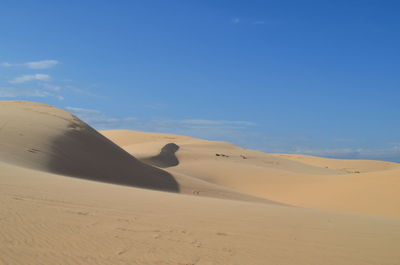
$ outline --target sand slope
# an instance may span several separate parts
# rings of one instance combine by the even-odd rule
[[[173,177],[168,173],[157,168],[146,165],[133,157],[76,117],[62,110],[47,105],[25,102],[0,102],[0,109],[0,160],[26,167],[38,169],[45,171],[77,177],[127,185],[173,191],[179,191],[179,186]]]
[[[173,192],[177,192],[205,196],[255,201],[267,201],[267,200],[240,193],[236,191],[181,174],[172,175],[166,171],[141,162],[92,128],[75,116],[63,110],[47,105],[29,102],[1,101],[0,106],[0,161],[62,175],[118,184]]]
[[[150,164],[164,146],[171,141],[180,146],[175,155],[180,162],[175,166],[164,168],[172,174],[183,174],[252,195],[297,206],[383,216],[400,217],[400,164],[381,161],[348,160],[330,159],[299,155],[288,155],[284,154],[272,155],[241,148],[228,143],[208,141],[184,136],[138,132],[122,130],[101,131],[107,137],[118,144],[123,148],[143,161]]]
[[[118,146],[72,115],[62,110],[45,105],[27,102],[0,102],[0,264],[14,265],[47,264],[55,265],[80,264],[177,264],[181,265],[240,264],[266,265],[353,264],[397,265],[400,258],[398,247],[400,243],[400,219],[334,212],[286,206],[262,198],[279,198],[283,202],[292,201],[301,205],[315,204],[315,208],[331,208],[353,212],[364,212],[383,215],[396,215],[398,172],[397,163],[376,171],[363,167],[363,173],[350,173],[341,166],[327,168],[323,165],[303,162],[240,148],[231,144],[171,135],[141,133],[132,131],[110,131],[102,133],[124,148]],[[376,205],[358,202],[362,194],[374,198]],[[348,200],[346,205],[337,204]],[[386,198],[380,190],[386,191]]]
[[[166,264],[191,264],[208,265],[212,264],[295,265],[323,264],[327,265],[348,264],[362,264],[396,265],[400,259],[398,248],[400,240],[400,223],[398,219],[339,214],[305,209],[191,196],[139,189],[66,177],[0,163],[1,172],[0,185],[0,264],[14,265],[59,264]]]

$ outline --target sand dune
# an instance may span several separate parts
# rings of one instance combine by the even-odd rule
[[[272,155],[241,148],[231,144],[222,142],[215,142],[175,135],[159,134],[119,130],[101,131],[106,137],[119,144],[127,151],[145,162],[151,157],[155,156],[166,142],[173,140],[180,147],[176,153],[179,163],[174,167],[165,168],[172,174],[183,174],[222,186],[228,187],[243,193],[297,206],[338,211],[395,217],[400,217],[400,193],[396,192],[400,189],[400,164],[396,163],[379,161],[330,159],[300,155],[290,155],[284,154]]]
[[[133,186],[172,191],[179,191],[179,186],[173,177],[168,173],[157,168],[146,165],[133,157],[76,117],[62,110],[47,105],[23,102],[0,102],[0,109],[1,130],[0,139],[0,160],[18,165],[70,176]]]
[[[397,265],[400,258],[398,247],[400,243],[400,219],[383,216],[399,217],[399,164],[374,161],[344,161],[286,155],[271,155],[240,148],[229,143],[208,141],[184,136],[137,132],[124,130],[98,132],[68,112],[41,103],[0,101],[0,264],[14,265],[25,264],[178,264],[182,265],[233,264],[275,265],[354,264]],[[314,208],[310,209],[284,205],[278,202]]]
[[[206,198],[154,191],[71,178],[0,163],[1,172],[0,185],[0,259],[0,264],[14,265],[59,264],[201,264],[247,264],[260,265],[359,264],[396,265],[400,259],[398,248],[400,237],[400,221],[396,219],[349,215],[290,207]]]
[[[47,105],[29,102],[2,101],[0,105],[1,132],[0,137],[0,160],[17,165],[68,176],[137,187],[221,198],[260,201],[264,199],[242,194],[236,191],[181,174],[172,175],[168,172],[156,167],[141,162],[105,137],[70,113]]]

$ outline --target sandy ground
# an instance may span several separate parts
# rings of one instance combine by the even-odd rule
[[[207,141],[183,136],[125,131],[104,131],[99,133],[69,113],[50,106],[27,102],[0,102],[0,264],[178,264],[182,265],[229,264],[399,264],[400,227],[399,188],[400,164],[377,161],[357,161],[325,159],[306,156],[277,154],[271,155],[240,148],[228,143]]]
[[[240,192],[274,201],[303,207],[361,214],[394,217],[400,218],[400,164],[396,163],[380,161],[331,159],[300,155],[278,154],[270,154],[244,149],[229,143],[209,141],[182,136],[174,135],[147,133],[122,130],[109,130],[101,133],[144,162],[158,164],[156,158],[169,162],[165,154],[162,158],[158,155],[163,147],[172,142],[180,148],[174,154],[180,163],[169,166],[164,164],[164,169],[173,174],[182,174],[233,189]]]

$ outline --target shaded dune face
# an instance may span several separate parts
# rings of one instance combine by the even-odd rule
[[[144,164],[76,117],[65,111],[41,104],[36,104],[21,102],[1,102],[0,107],[0,119],[10,121],[5,124],[0,132],[0,160],[67,176],[116,184],[174,192],[179,192],[179,185],[171,174],[159,168]]]
[[[173,167],[179,165],[179,161],[175,154],[179,149],[180,148],[177,144],[173,143],[169,143],[162,147],[160,152],[158,155],[148,158],[142,159],[143,162],[152,165],[163,168]]]
[[[139,161],[132,156],[85,124],[81,123],[77,126],[76,123],[71,123],[72,128],[52,141],[52,145],[53,153],[57,155],[51,159],[48,164],[50,171],[61,174],[88,179],[138,187],[169,191],[178,192],[179,190],[178,184],[170,173],[143,163]]]

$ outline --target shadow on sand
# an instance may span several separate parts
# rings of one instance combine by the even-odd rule
[[[156,156],[151,157],[142,159],[143,162],[152,165],[163,168],[166,168],[175,166],[179,165],[179,161],[176,156],[175,153],[179,150],[179,146],[174,143],[168,143],[161,149],[160,153]]]
[[[51,147],[51,157],[48,166],[51,171],[56,173],[79,178],[104,182],[143,188],[174,192],[179,192],[179,185],[171,174],[161,169],[143,163],[138,160],[95,130],[78,119],[74,117],[74,121],[69,124],[65,133],[54,140]]]

